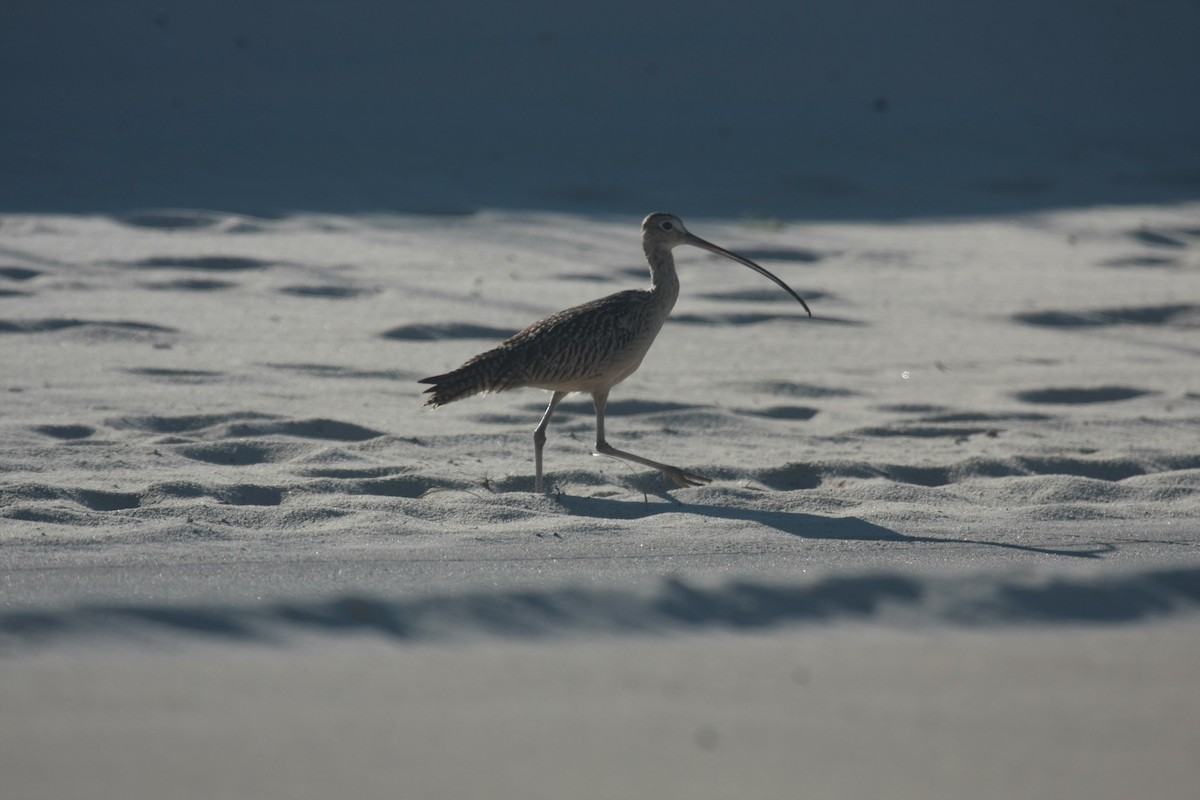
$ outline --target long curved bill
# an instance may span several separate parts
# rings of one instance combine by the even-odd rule
[[[767,278],[783,289],[801,304],[810,318],[812,315],[811,311],[804,300],[782,280],[764,268],[750,260],[711,243],[692,234],[688,233],[686,243],[709,251],[713,253],[730,259],[746,266]]]

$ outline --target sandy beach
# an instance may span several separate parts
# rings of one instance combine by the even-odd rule
[[[692,16],[626,73],[616,42],[641,46],[645,36],[590,14],[483,14],[487,35],[438,15],[304,5],[284,27],[276,3],[200,16],[181,3],[119,17],[88,7],[46,51],[52,17],[27,3],[3,35],[8,59],[34,68],[13,92],[17,123],[0,132],[0,391],[0,781],[11,798],[646,797],[1191,798],[1200,771],[1200,196],[1199,111],[1179,103],[1200,74],[1197,57],[1169,48],[1197,11],[1168,3],[1122,25],[1109,3],[1085,16],[948,12],[931,1],[902,19],[871,5],[894,37],[818,3],[803,20],[771,3]],[[533,493],[533,432],[549,394],[532,388],[424,408],[420,378],[446,372],[548,313],[649,282],[637,226],[653,210],[678,213],[693,233],[765,266],[805,298],[814,315],[754,272],[692,247],[676,250],[681,297],[640,370],[612,391],[606,429],[612,445],[712,477],[711,485],[678,490],[654,471],[592,454],[595,418],[587,395],[564,400],[548,430],[545,494]],[[778,110],[754,83],[766,65],[789,64],[800,101]],[[903,32],[923,32],[960,70],[932,71]],[[400,79],[419,59],[446,72],[435,88]],[[721,32],[754,55],[707,66]],[[413,45],[386,57],[382,28]],[[740,124],[749,113],[774,121],[762,135]],[[715,107],[732,112],[726,129],[705,127]],[[464,67],[444,54],[450,44],[476,54]],[[67,108],[95,126],[68,134]],[[1000,47],[1025,37],[1027,60]],[[972,85],[983,97],[945,106]],[[411,133],[410,115],[438,125]]]

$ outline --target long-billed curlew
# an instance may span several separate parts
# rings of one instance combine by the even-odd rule
[[[676,302],[680,285],[671,251],[677,245],[692,245],[739,262],[773,281],[799,302],[811,316],[806,302],[782,280],[752,261],[710,243],[688,232],[679,217],[660,212],[647,215],[642,224],[642,243],[651,271],[651,289],[623,291],[565,310],[534,323],[496,347],[473,358],[449,373],[421,379],[420,383],[432,384],[426,404],[434,408],[479,393],[533,387],[553,391],[550,402],[534,433],[535,492],[543,492],[543,451],[548,423],[559,402],[571,392],[591,393],[596,411],[596,453],[611,456],[656,469],[681,488],[707,484],[710,478],[613,448],[605,439],[605,411],[610,389],[636,371]]]

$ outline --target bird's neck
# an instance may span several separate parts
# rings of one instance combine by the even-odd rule
[[[673,308],[679,292],[679,282],[672,254],[669,250],[647,250],[646,256],[650,266],[652,288],[651,293],[668,312]]]

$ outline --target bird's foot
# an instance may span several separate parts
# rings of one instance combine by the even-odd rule
[[[661,468],[662,474],[679,488],[689,488],[702,486],[711,483],[712,479],[671,466],[665,466]]]

